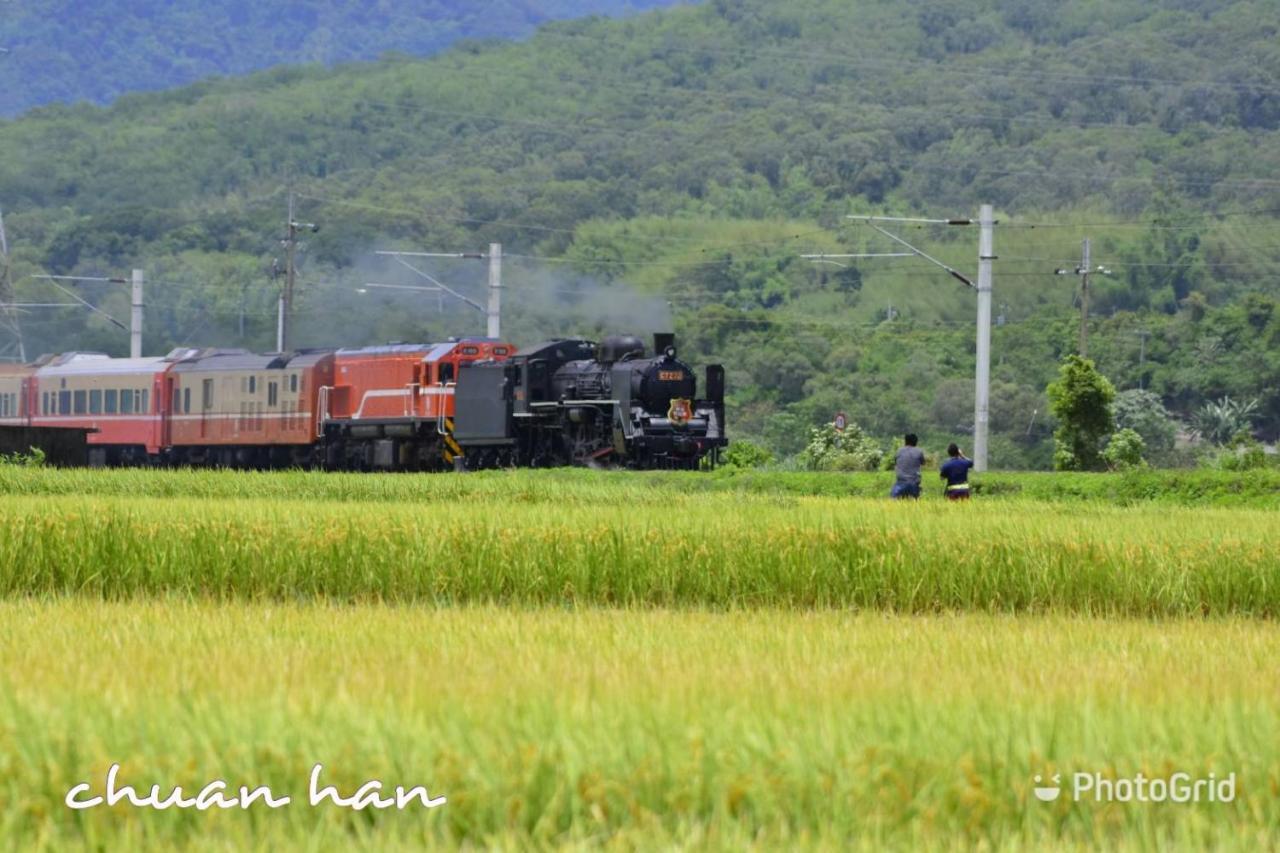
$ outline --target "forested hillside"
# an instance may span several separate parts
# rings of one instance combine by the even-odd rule
[[[73,0],[0,0],[0,59],[0,117],[50,102],[107,101],[127,92],[169,88],[214,75],[242,74],[280,64],[335,63],[374,59],[391,50],[420,56],[434,53],[460,39],[513,38],[527,36],[540,22],[595,14],[618,15],[670,4],[678,0],[435,0],[409,3],[375,0]]]
[[[1076,277],[1053,274],[1077,263],[1083,236],[1110,274],[1094,276],[1090,354],[1121,389],[1151,389],[1186,423],[1209,401],[1258,399],[1253,425],[1264,438],[1280,433],[1280,11],[1273,2],[958,0],[946,3],[727,0],[629,18],[552,23],[524,44],[466,43],[434,59],[286,69],[122,99],[109,108],[51,106],[0,126],[0,195],[15,252],[20,299],[45,303],[68,298],[28,274],[107,274],[142,266],[149,274],[147,350],[158,353],[177,343],[272,345],[277,284],[270,276],[292,188],[302,218],[322,226],[304,248],[299,344],[343,344],[480,332],[483,318],[464,305],[422,294],[366,288],[365,283],[424,284],[424,279],[373,254],[377,248],[474,252],[495,239],[507,251],[505,332],[522,344],[541,334],[677,328],[691,357],[723,359],[730,368],[733,428],[790,454],[802,447],[809,427],[842,408],[879,437],[914,428],[936,444],[972,430],[973,293],[921,258],[807,261],[802,253],[892,253],[902,248],[846,214],[973,216],[982,201],[997,205],[992,463],[1043,466],[1049,460],[1043,388],[1077,340]],[[125,350],[127,338],[100,316],[71,308],[33,310],[22,319],[32,348]],[[970,275],[976,266],[975,228],[910,226],[896,232]],[[426,272],[478,297],[486,271],[476,262],[424,261]],[[125,293],[110,284],[81,284],[79,292],[118,317],[127,317]]]

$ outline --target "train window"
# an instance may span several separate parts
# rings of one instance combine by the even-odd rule
[[[267,405],[273,407],[277,405],[278,399],[278,382],[268,382],[268,396]]]
[[[297,374],[290,374],[290,393],[296,393],[299,388],[299,379]]]
[[[120,403],[119,410],[121,414],[132,414],[134,401],[132,389],[122,389],[119,393],[119,401]]]
[[[58,392],[58,415],[71,415],[71,408],[72,396],[70,391],[63,390]]]
[[[74,390],[74,414],[85,414],[87,407],[87,395],[85,390]]]
[[[439,372],[439,383],[448,383],[454,381],[454,365],[451,363],[444,363],[440,365]]]
[[[141,391],[141,402],[137,409],[141,413],[150,413],[149,402],[149,391],[145,389]]]
[[[213,379],[203,379],[202,386],[202,409],[207,411],[213,408]]]
[[[191,409],[191,390],[189,387],[183,389],[182,409],[184,413],[189,413]]]
[[[252,394],[256,394],[256,376],[250,376],[248,380],[248,393]]]
[[[101,414],[102,410],[102,390],[92,389],[89,393],[89,414]]]
[[[49,392],[42,392],[41,397],[41,415],[49,415]]]
[[[9,394],[0,395],[0,417],[9,417]]]
[[[107,414],[116,414],[118,409],[118,389],[106,389],[104,396],[104,412]]]

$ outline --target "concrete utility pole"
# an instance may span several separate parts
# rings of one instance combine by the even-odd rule
[[[1073,270],[1060,268],[1054,271],[1059,275],[1075,274],[1081,278],[1081,294],[1080,299],[1081,313],[1078,351],[1082,358],[1088,358],[1088,324],[1089,302],[1089,279],[1092,272],[1107,274],[1111,271],[1099,265],[1095,270],[1091,263],[1091,242],[1090,238],[1084,238],[1082,244],[1082,259],[1080,265]]]
[[[0,326],[12,340],[0,344],[0,356],[7,356],[11,349],[20,363],[25,363],[27,359],[19,321],[19,312],[15,304],[15,293],[12,280],[12,272],[6,233],[3,220],[3,212],[0,210],[0,307]]]
[[[130,340],[130,358],[142,358],[143,302],[144,271],[140,269],[133,269],[131,279],[131,317]]]
[[[487,323],[487,337],[496,339],[500,337],[501,279],[502,248],[500,243],[491,243],[489,247],[489,295],[486,315]]]
[[[974,469],[980,472],[987,470],[989,411],[991,307],[993,275],[992,262],[996,259],[993,248],[994,218],[992,205],[985,204],[980,207],[978,220],[966,218],[938,219],[874,216],[848,216],[847,218],[864,222],[876,231],[908,249],[912,255],[919,256],[941,268],[963,284],[976,290],[978,294],[977,311],[975,393],[975,415],[973,453]],[[977,285],[966,275],[921,250],[900,237],[875,224],[877,222],[914,223],[959,226],[979,225],[979,272]],[[807,256],[816,259],[836,256]]]
[[[992,205],[985,204],[980,206],[978,223],[980,227],[979,244],[979,265],[977,291],[976,373],[975,382],[975,415],[973,457],[975,471],[987,471],[989,420],[990,357],[992,287],[992,263],[995,258],[993,247],[994,222]]]
[[[490,243],[488,253],[456,253],[388,251],[378,251],[374,254],[393,257],[396,262],[430,282],[434,286],[429,288],[387,284],[366,283],[364,288],[382,288],[419,291],[436,293],[439,300],[448,295],[486,315],[486,336],[497,340],[501,335],[502,247],[500,243]],[[429,258],[486,259],[489,263],[488,278],[488,296],[487,305],[482,305],[446,285],[420,268],[406,261],[406,257]]]

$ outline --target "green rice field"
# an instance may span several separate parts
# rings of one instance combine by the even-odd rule
[[[877,498],[879,479],[796,476],[625,475],[577,471],[455,476],[367,476],[150,471],[58,471],[0,466],[0,835],[12,849],[815,849],[1270,848],[1280,844],[1280,577],[1279,514],[1255,483],[1217,478],[1190,491],[1185,479],[1145,498],[1126,484],[1078,475],[1059,485],[1002,474],[1003,489],[960,506],[936,499],[904,504]],[[1234,779],[1232,799],[1191,803],[1038,799],[1035,780],[1081,773],[1112,782],[1136,776]],[[100,796],[113,763],[123,784],[194,794],[214,779],[291,796],[285,807],[155,809],[119,804],[73,811],[63,800],[77,783]],[[350,795],[366,782],[423,787],[443,805],[364,810],[309,802],[309,773],[320,763],[323,783]]]

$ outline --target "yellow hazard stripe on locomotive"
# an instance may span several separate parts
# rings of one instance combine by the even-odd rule
[[[444,426],[442,456],[447,463],[452,463],[456,457],[462,455],[462,451],[459,445],[453,436],[454,426],[453,419],[445,417],[444,422]]]

